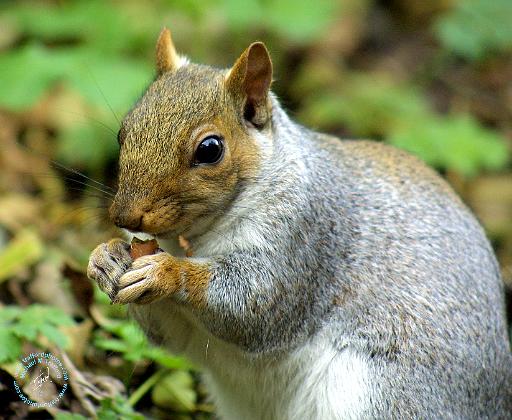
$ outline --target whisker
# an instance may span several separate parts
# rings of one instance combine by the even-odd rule
[[[90,181],[95,184],[99,187],[103,188],[110,192],[115,193],[115,191],[110,187],[90,177],[73,168],[70,168],[61,163],[33,150],[29,147],[21,143],[17,143],[17,146],[23,149],[37,157],[43,159],[49,163],[51,167],[60,169],[65,171],[69,173],[72,173]],[[55,176],[50,173],[46,174],[41,174],[41,176]],[[34,174],[34,172],[30,172],[30,174]]]
[[[105,185],[100,182],[93,179],[72,168],[69,168],[55,161],[51,160],[50,161],[51,164],[59,168],[72,173],[76,175],[80,176],[92,182],[97,185],[97,187],[80,181],[73,178],[68,179],[70,180],[73,179],[73,181],[82,184],[80,185],[85,185],[95,189],[113,197],[115,192],[109,186]],[[103,190],[104,187],[107,190]]]
[[[108,107],[112,113],[114,117],[118,123],[119,126],[121,126],[121,122],[119,118],[117,116],[109,102],[104,94],[104,93],[100,87],[90,68],[87,63],[85,63],[85,67],[86,67],[88,72],[101,95],[105,101]]]
[[[67,187],[66,190],[71,191],[75,191],[80,193],[86,198],[92,198],[97,199],[103,201],[107,200],[109,202],[113,201],[112,200],[112,199],[103,195],[97,194],[93,192],[76,187]]]
[[[77,184],[82,185],[86,187],[91,188],[103,194],[108,198],[112,198],[116,195],[108,191],[106,191],[100,188],[90,184],[89,183],[80,181],[73,178],[67,177],[63,177],[63,179],[67,180],[67,181],[76,183]],[[68,189],[72,189],[69,186]],[[81,190],[78,187],[77,190]],[[86,191],[83,188],[82,191]]]
[[[82,114],[69,111],[59,108],[57,108],[59,112],[65,113],[71,115],[73,115],[85,118],[85,119],[90,120],[98,125],[99,125],[106,129],[110,132],[115,136],[117,136],[117,132],[115,131],[109,126],[105,123],[95,118],[88,115],[84,115]],[[89,122],[87,121],[80,121],[80,123],[86,124]]]
[[[98,185],[114,192],[112,188],[92,178],[91,178],[77,170],[73,168],[70,168],[64,165],[57,161],[49,159],[50,164],[56,167],[82,177]]]
[[[94,221],[101,222],[106,222],[107,219],[101,215],[97,214],[92,214],[88,216],[86,216],[82,219],[82,223],[85,225],[89,224]]]
[[[83,182],[74,178],[69,177],[65,176],[58,176],[50,174],[41,174],[37,177],[43,178],[62,179],[74,183],[85,186],[85,187],[92,188],[102,193],[102,195],[96,195],[94,196],[99,197],[111,200],[115,195],[107,191],[102,190],[88,183]],[[72,187],[64,184],[63,188],[67,190],[81,191],[85,194],[91,195],[92,193],[86,189],[77,187]]]
[[[74,218],[81,217],[82,215],[86,215],[90,212],[94,212],[95,215],[97,215],[97,210],[99,209],[92,207],[84,207],[82,206],[80,207],[68,210],[66,213],[67,218],[72,219],[70,218]]]

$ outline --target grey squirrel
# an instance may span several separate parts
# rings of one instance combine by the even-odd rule
[[[157,77],[124,120],[120,129],[119,188],[109,212],[113,222],[130,233],[143,232],[157,238],[164,251],[132,260],[129,242],[117,238],[96,247],[91,256],[87,274],[117,303],[129,305],[129,311],[152,341],[188,357],[201,368],[221,419],[407,419],[412,418],[497,419],[512,418],[512,358],[507,334],[502,281],[493,251],[479,223],[444,180],[417,159],[398,149],[368,141],[344,141],[308,130],[291,121],[270,91],[273,64],[263,43],[252,43],[228,71],[190,63],[176,52],[168,29],[163,29],[157,44]],[[188,240],[194,256],[186,256],[177,239],[180,235]]]

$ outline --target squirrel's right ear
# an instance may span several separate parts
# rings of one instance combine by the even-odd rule
[[[160,75],[164,73],[169,71],[176,70],[180,65],[180,58],[176,51],[171,37],[171,33],[168,28],[164,27],[161,32],[158,39],[156,49],[156,56],[157,74]]]
[[[238,103],[242,108],[244,118],[257,127],[263,127],[269,119],[271,114],[271,108],[268,96],[272,78],[272,63],[267,49],[263,43],[259,42],[255,42],[248,47],[242,54],[228,73],[226,77],[226,87]]]

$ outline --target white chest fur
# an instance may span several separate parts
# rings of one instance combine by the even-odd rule
[[[226,357],[225,366],[215,366],[205,378],[217,403],[219,413],[226,419],[277,419],[317,419],[321,420],[361,418],[361,414],[367,405],[368,397],[368,367],[365,361],[350,351],[339,353],[319,342],[309,344],[298,350],[281,362],[269,364],[259,360],[252,363],[246,359],[246,366],[241,366],[237,362],[235,366],[229,364],[230,357]]]
[[[183,354],[205,370],[205,379],[221,418],[228,420],[274,419],[278,420],[295,419],[359,419],[368,405],[371,391],[370,369],[367,361],[353,351],[348,349],[341,352],[334,350],[328,340],[321,334],[306,344],[278,362],[250,356],[234,346],[217,339],[195,322],[192,317],[164,300],[150,305],[131,307],[132,313],[146,331],[159,335],[163,340],[162,344],[174,352]],[[166,326],[159,330],[154,326]]]

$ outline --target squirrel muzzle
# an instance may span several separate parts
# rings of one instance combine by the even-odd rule
[[[128,205],[124,205],[119,203],[116,198],[112,204],[109,210],[110,218],[114,224],[120,228],[124,228],[133,231],[141,231],[143,220],[144,212],[139,208],[134,208],[134,206]]]

